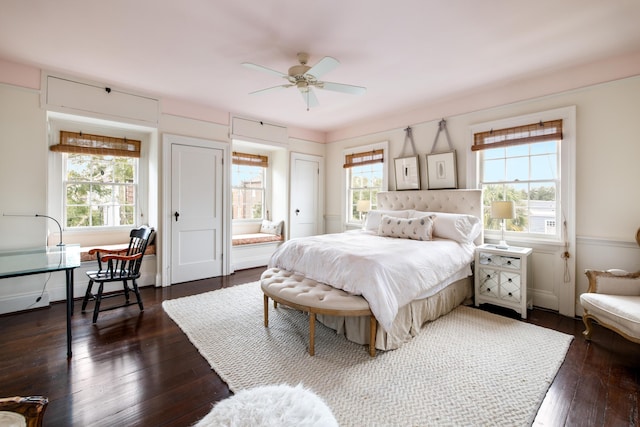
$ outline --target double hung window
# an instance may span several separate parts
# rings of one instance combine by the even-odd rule
[[[347,223],[358,224],[363,224],[367,211],[377,209],[377,193],[386,190],[387,184],[386,171],[384,159],[386,145],[378,144],[376,146],[366,147],[360,147],[357,152],[353,153],[345,154],[345,162],[343,166],[346,172],[346,186],[347,192],[346,202],[347,210],[346,219]]]
[[[500,230],[500,220],[491,218],[491,202],[505,200],[515,202],[516,218],[505,220],[506,231],[559,240],[561,230],[555,225],[562,222],[561,215],[561,162],[562,120],[551,120],[526,125],[475,133],[472,150],[479,153],[479,185],[483,189],[484,205],[484,222],[485,230]]]
[[[135,226],[138,208],[138,165],[141,141],[72,132],[60,131],[60,144],[51,146],[51,150],[63,153],[63,202],[63,222],[66,229],[83,229],[101,227]]]
[[[237,220],[259,220],[266,219],[265,210],[266,174],[268,166],[268,158],[265,156],[237,152],[233,152],[232,157],[232,219]]]

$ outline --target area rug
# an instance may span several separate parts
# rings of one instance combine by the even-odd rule
[[[418,336],[397,350],[378,353],[374,359],[369,356],[365,347],[351,342],[320,324],[316,328],[315,356],[308,355],[308,317],[303,313],[280,306],[276,310],[271,303],[269,329],[263,326],[263,298],[258,281],[229,288],[163,302],[163,307],[233,392],[253,387],[276,384],[303,385],[312,390],[328,404],[341,426],[382,426],[497,425],[520,426],[531,425],[548,388],[562,363],[573,337],[559,332],[463,306],[427,325]]]

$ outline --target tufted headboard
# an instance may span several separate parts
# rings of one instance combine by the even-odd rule
[[[472,189],[461,189],[459,190],[419,190],[397,191],[379,192],[377,195],[377,209],[386,210],[398,210],[413,209],[421,211],[438,212],[446,212],[473,215],[483,220],[482,203],[482,190]],[[482,231],[475,241],[477,246],[485,242]]]

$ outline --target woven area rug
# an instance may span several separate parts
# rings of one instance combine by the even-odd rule
[[[374,359],[369,356],[366,347],[355,344],[320,324],[316,326],[315,357],[308,356],[308,318],[305,314],[280,306],[276,311],[270,301],[270,328],[263,326],[263,298],[258,281],[238,286],[163,302],[163,307],[233,392],[257,386],[278,384],[303,385],[322,397],[331,409],[341,426],[507,425],[522,426],[531,424],[548,388],[562,363],[573,337],[562,333],[468,307],[461,307],[429,324],[421,334],[397,350],[378,353]]]

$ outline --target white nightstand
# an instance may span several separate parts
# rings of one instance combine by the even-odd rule
[[[527,316],[527,308],[532,309],[531,291],[527,289],[531,280],[530,256],[532,252],[531,248],[511,246],[506,249],[497,249],[496,245],[484,244],[476,247],[475,258],[475,307],[483,303],[488,303],[513,309],[519,313],[524,320]]]

